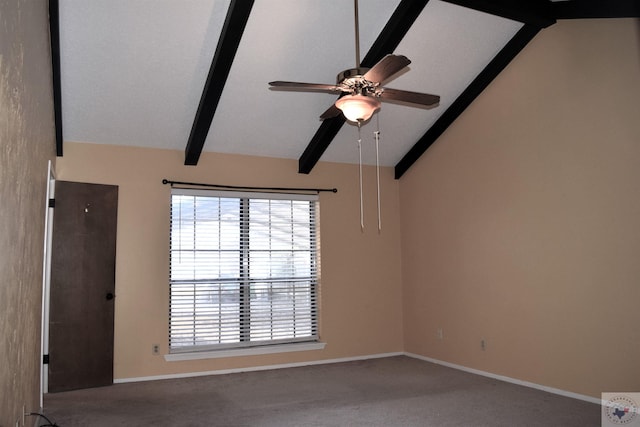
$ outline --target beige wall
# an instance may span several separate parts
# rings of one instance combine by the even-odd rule
[[[393,180],[393,171],[389,168],[382,170],[383,230],[379,236],[376,226],[375,169],[365,168],[366,228],[362,234],[359,224],[358,171],[356,166],[320,163],[309,176],[297,174],[297,161],[204,153],[197,167],[183,165],[185,153],[177,151],[108,146],[83,143],[65,143],[65,155],[56,162],[58,179],[119,185],[119,197],[116,271],[115,378],[120,379],[348,357],[402,351],[402,333],[399,208],[398,181]],[[321,340],[327,343],[325,350],[260,356],[181,362],[165,362],[163,357],[151,355],[152,344],[160,342],[163,353],[167,351],[168,319],[168,246],[170,187],[161,183],[163,178],[179,181],[190,181],[230,185],[338,188],[338,193],[322,193],[320,197],[321,249]]]
[[[47,173],[47,161],[55,155],[55,139],[51,82],[51,59],[49,47],[47,2],[0,2],[0,163],[0,426],[13,426],[25,407],[30,411],[39,410],[40,372],[40,317],[41,313],[43,240]]]
[[[640,20],[632,19],[563,21],[541,32],[400,181],[404,294],[405,350],[448,362],[595,397],[602,391],[640,391],[640,78]],[[443,328],[444,339],[437,339],[437,329]],[[486,351],[480,349],[481,339],[488,341]]]

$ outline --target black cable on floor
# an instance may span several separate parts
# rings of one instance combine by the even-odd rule
[[[45,419],[48,424],[41,425],[40,427],[61,427],[54,422],[53,422],[47,417],[43,414],[33,412],[31,413],[26,413],[25,416],[37,416]]]

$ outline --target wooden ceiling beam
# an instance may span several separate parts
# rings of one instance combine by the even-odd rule
[[[51,47],[52,73],[54,111],[56,154],[59,157],[63,156],[63,143],[62,120],[61,84],[60,48],[59,13],[59,4],[58,0],[49,0],[50,41]]]
[[[392,53],[406,34],[426,5],[429,0],[402,0],[362,61],[360,66],[370,68],[388,54]],[[341,115],[333,118],[324,120],[299,159],[299,173],[309,174],[317,163],[326,149],[337,134],[345,122],[345,118]]]
[[[541,28],[547,27],[555,23],[550,6],[549,1],[545,0],[528,0],[524,1],[502,0],[444,0],[444,1],[461,6],[527,24]]]
[[[514,2],[506,0],[444,0],[450,3],[524,23],[524,25],[462,93],[425,133],[395,166],[395,178],[399,179],[444,132],[480,94],[503,70],[511,61],[537,34],[541,29],[549,26],[556,22],[553,12],[548,2],[539,0],[523,2]]]
[[[530,24],[525,24],[463,92],[436,121],[401,160],[395,167],[395,178],[399,179],[462,113],[476,98],[502,71],[521,50],[534,38],[541,28]]]
[[[255,0],[232,0],[229,7],[218,44],[215,51],[207,78],[188,140],[185,152],[185,165],[197,165],[224,87],[253,5]]]
[[[552,7],[553,13],[556,19],[573,19],[596,18],[640,18],[640,3],[636,0],[609,0],[605,1],[597,0],[574,0],[572,1],[553,2]]]
[[[540,29],[544,28],[554,23],[556,19],[613,18],[640,17],[640,3],[636,0],[612,0],[605,2],[597,0],[579,0],[555,2],[549,2],[548,8],[542,7],[536,3],[515,3],[511,6],[504,1],[478,0],[445,0],[445,1],[518,21],[526,23],[521,29],[454,102],[401,160],[395,167],[395,176],[398,180],[455,120],[528,43],[533,39]]]

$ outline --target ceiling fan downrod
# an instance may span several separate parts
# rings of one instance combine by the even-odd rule
[[[359,31],[359,21],[358,4],[358,0],[354,0],[354,7],[355,29],[355,57],[356,63],[355,65],[356,69],[360,69],[360,54]]]

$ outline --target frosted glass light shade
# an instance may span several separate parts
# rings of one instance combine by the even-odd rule
[[[369,120],[373,114],[375,112],[379,109],[381,105],[379,101],[373,97],[361,95],[348,95],[341,98],[335,102],[335,106],[341,110],[348,121],[355,122],[355,123]]]

